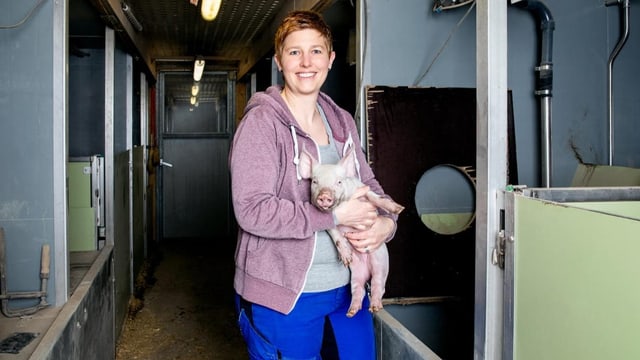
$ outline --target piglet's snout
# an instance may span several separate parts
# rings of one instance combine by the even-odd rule
[[[333,192],[328,189],[325,188],[320,190],[316,198],[316,203],[318,207],[323,209],[325,210],[329,209],[333,207],[335,203],[335,198]]]

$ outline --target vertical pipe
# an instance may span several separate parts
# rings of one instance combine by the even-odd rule
[[[540,115],[542,120],[541,123],[540,135],[541,141],[541,179],[543,187],[551,187],[551,167],[552,163],[551,154],[551,97],[550,96],[542,96],[540,100]]]
[[[534,13],[539,21],[540,39],[540,64],[535,68],[536,74],[536,84],[535,95],[540,98],[540,117],[541,177],[542,186],[547,187],[551,187],[551,103],[553,74],[552,57],[554,21],[549,10],[542,2],[535,0],[511,0],[511,4],[528,10]]]
[[[613,100],[613,81],[612,77],[613,63],[615,59],[624,45],[629,35],[629,24],[630,4],[630,0],[609,0],[605,2],[605,6],[619,5],[622,13],[622,33],[614,49],[610,55],[608,62],[607,75],[608,118],[608,128],[609,136],[608,140],[609,144],[608,148],[609,148],[608,164],[609,166],[613,165],[614,143],[614,123]]]

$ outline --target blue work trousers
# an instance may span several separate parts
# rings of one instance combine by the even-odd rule
[[[337,352],[337,357],[341,360],[375,360],[375,342],[372,315],[368,312],[369,301],[365,295],[363,307],[352,319],[346,316],[351,299],[350,287],[346,286],[329,291],[314,293],[303,293],[292,311],[286,315],[257,304],[248,303],[236,295],[236,303],[239,316],[238,320],[241,332],[246,342],[251,360],[322,360],[321,352],[325,354]],[[323,334],[333,335],[332,339],[324,339],[325,349],[323,349]],[[336,355],[325,355],[325,360],[332,360]],[[331,344],[336,350],[326,349],[327,344]]]

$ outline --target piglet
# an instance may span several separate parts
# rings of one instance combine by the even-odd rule
[[[364,253],[355,250],[343,234],[353,229],[340,226],[328,231],[336,246],[341,260],[351,271],[351,286],[352,300],[346,316],[353,317],[361,308],[362,302],[366,293],[365,286],[367,281],[371,281],[370,313],[376,312],[383,308],[382,297],[385,291],[385,285],[389,270],[389,257],[387,248],[384,243],[375,251]],[[351,149],[337,164],[321,164],[306,150],[301,151],[299,169],[302,178],[311,180],[311,201],[315,206],[324,211],[330,211],[344,201],[349,199],[354,193],[356,189],[364,185],[358,178],[356,172],[355,152]],[[398,214],[405,208],[391,199],[379,196],[370,190],[366,195],[366,199],[376,206],[391,213]]]

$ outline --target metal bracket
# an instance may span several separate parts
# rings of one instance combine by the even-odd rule
[[[496,265],[502,269],[506,268],[505,267],[505,230],[501,229],[496,237],[496,241],[495,246],[492,252],[492,265]]]

